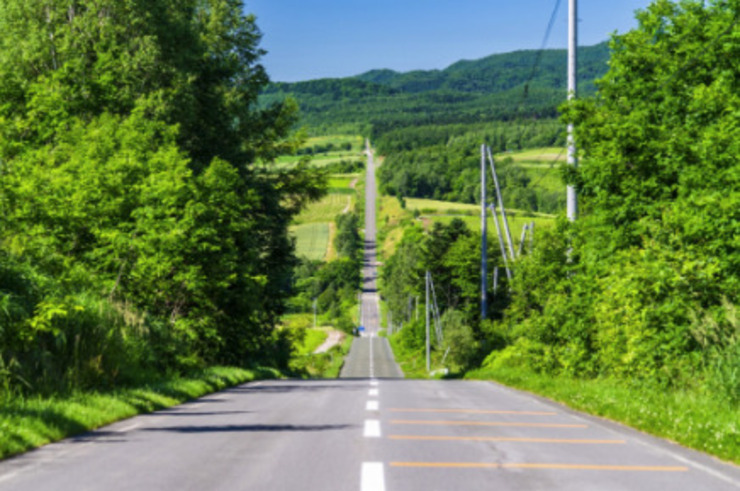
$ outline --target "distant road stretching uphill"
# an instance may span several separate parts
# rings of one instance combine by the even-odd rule
[[[362,336],[354,340],[352,347],[340,375],[343,378],[402,378],[403,374],[395,361],[387,339],[376,336],[380,328],[379,313],[379,296],[376,285],[377,271],[376,216],[376,202],[377,196],[374,158],[370,144],[366,141],[367,166],[366,171],[365,202],[365,228],[364,261],[362,275],[363,286],[361,297],[361,323],[365,330]]]
[[[243,385],[174,408],[133,418],[0,463],[0,491],[167,490],[262,491],[477,491],[482,490],[603,491],[693,490],[740,491],[740,468],[612,423],[578,413],[546,400],[488,382],[403,380],[385,339],[377,337],[378,315],[375,285],[375,192],[373,155],[368,151],[366,242],[362,307],[366,336],[356,339],[340,379],[267,381]]]

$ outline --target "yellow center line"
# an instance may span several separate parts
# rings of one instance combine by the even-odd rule
[[[587,425],[577,424],[564,424],[542,423],[514,422],[498,422],[476,421],[448,421],[426,420],[392,420],[390,424],[401,425],[438,425],[461,426],[492,426],[515,427],[559,428],[587,428]]]
[[[525,411],[503,410],[487,410],[465,409],[425,409],[403,408],[391,408],[390,412],[415,413],[455,413],[478,414],[499,414],[522,415],[549,416],[557,415],[557,412]]]
[[[679,466],[644,466],[622,465],[601,465],[579,464],[522,463],[507,463],[503,464],[493,463],[451,462],[391,462],[390,467],[423,468],[461,468],[506,469],[537,469],[560,470],[584,470],[607,471],[638,472],[687,472],[690,468]]]
[[[405,435],[390,435],[388,439],[397,440],[432,441],[481,441],[504,442],[537,443],[552,443],[575,444],[626,444],[626,440],[607,440],[585,439],[564,439],[542,438],[504,437],[470,437],[448,436],[427,436]]]

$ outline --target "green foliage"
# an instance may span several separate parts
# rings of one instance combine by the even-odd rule
[[[735,310],[740,290],[737,238],[740,231],[739,165],[737,161],[739,98],[734,81],[739,69],[729,61],[740,46],[736,2],[671,2],[659,0],[638,15],[639,28],[613,39],[609,73],[598,82],[599,94],[564,107],[567,120],[576,123],[578,141],[584,155],[578,171],[569,171],[565,177],[580,188],[582,214],[576,224],[561,222],[555,230],[538,233],[536,250],[516,264],[510,304],[503,319],[493,330],[509,345],[491,354],[487,363],[495,370],[513,367],[570,377],[611,377],[622,380],[636,380],[662,388],[683,388],[735,408],[738,400],[737,325]]]
[[[480,352],[479,342],[476,338],[474,330],[465,320],[465,316],[461,313],[452,309],[446,311],[441,318],[441,322],[444,327],[444,342],[442,348],[448,354],[448,358],[451,364],[459,369],[465,369],[472,366],[478,359]]]
[[[318,199],[324,190],[323,177],[301,164],[289,170],[268,172],[252,163],[271,160],[298,147],[290,132],[295,120],[295,104],[289,100],[258,109],[255,100],[268,79],[258,62],[259,31],[238,0],[140,1],[15,1],[6,1],[0,14],[0,236],[0,354],[4,389],[48,391],[111,385],[158,371],[180,370],[215,363],[248,364],[259,360],[284,365],[286,340],[272,328],[284,308],[295,258],[287,226],[308,201]]]

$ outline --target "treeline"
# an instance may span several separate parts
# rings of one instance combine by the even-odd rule
[[[251,16],[245,16],[241,0],[62,1],[8,0],[0,11],[0,345],[0,390],[7,394],[22,391],[47,392],[112,385],[214,363],[286,365],[291,346],[273,328],[290,292],[294,254],[286,226],[306,201],[320,196],[324,185],[303,167],[280,173],[266,173],[251,163],[259,159],[267,161],[296,146],[287,137],[297,117],[292,103],[276,103],[256,109],[258,92],[269,80],[258,62],[260,34]]]
[[[513,280],[506,288],[507,302],[493,301],[489,315],[494,321],[479,324],[471,313],[465,320],[481,356],[487,355],[484,367],[528,370],[564,377],[617,379],[647,387],[686,389],[735,406],[740,402],[740,325],[736,314],[740,291],[740,261],[737,239],[740,234],[740,127],[737,108],[740,100],[736,87],[738,43],[729,42],[737,33],[738,3],[656,2],[638,15],[639,28],[613,39],[609,73],[598,83],[599,94],[568,106],[564,119],[576,123],[582,165],[566,177],[579,189],[581,212],[575,224],[562,219],[555,228],[537,231],[535,248],[514,264]],[[405,238],[387,265],[397,270],[432,258],[435,229],[424,239]],[[417,273],[404,289],[393,286],[394,277],[388,272],[386,290],[394,317],[404,315],[401,303],[424,286]],[[452,286],[467,277],[461,291],[478,289],[475,258],[471,245],[469,268],[446,281]],[[415,243],[423,244],[412,259],[401,259]],[[446,260],[453,265],[453,245]],[[470,312],[464,305],[454,309]]]
[[[542,121],[517,124],[497,123],[469,125],[427,126],[406,128],[385,133],[377,139],[377,148],[387,158],[379,170],[379,185],[382,192],[399,197],[416,197],[476,204],[480,199],[480,144],[486,141],[495,153],[540,147],[563,145],[563,126],[556,121]],[[503,159],[498,164],[497,171],[499,175],[502,192],[507,206],[532,211],[555,213],[560,211],[562,203],[561,194],[537,187],[525,171],[512,163],[510,159]]]
[[[358,76],[339,79],[323,79],[292,83],[272,83],[262,91],[261,102],[265,104],[291,96],[299,102],[303,122],[313,128],[328,124],[355,123],[371,124],[375,136],[395,129],[412,126],[467,123],[471,124],[483,121],[509,121],[521,118],[557,118],[557,108],[565,97],[567,56],[565,50],[544,50],[540,51],[524,51],[495,55],[475,61],[460,61],[443,70],[419,71],[400,73],[389,70],[375,70]],[[606,42],[595,46],[580,48],[579,84],[583,93],[594,93],[593,81],[607,70],[608,49]]]

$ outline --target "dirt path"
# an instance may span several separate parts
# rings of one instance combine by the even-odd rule
[[[341,343],[345,339],[346,334],[340,331],[335,330],[331,330],[327,338],[324,343],[317,348],[314,352],[314,354],[317,354],[326,352],[333,347]]]

